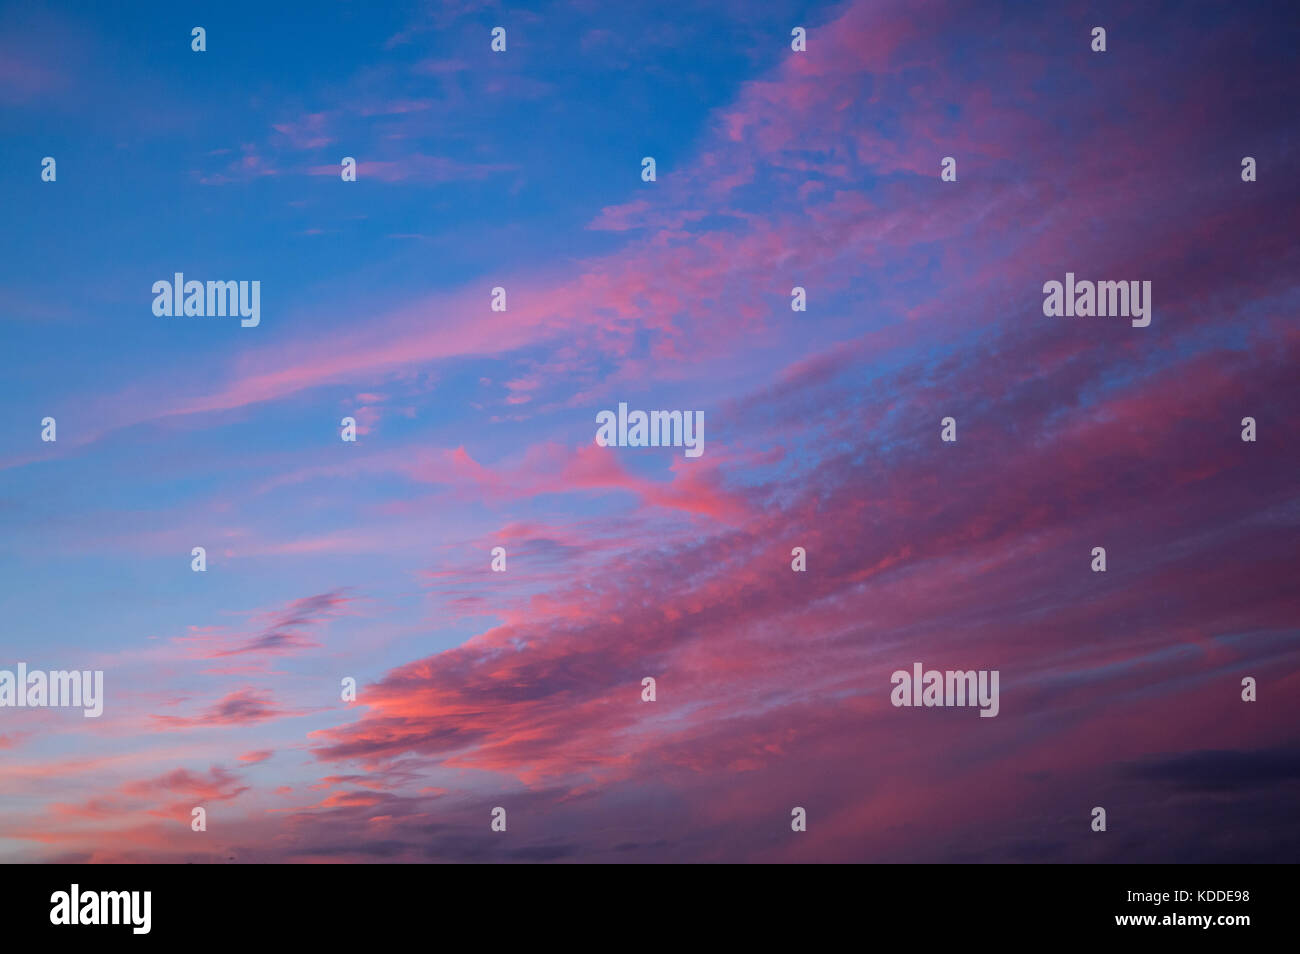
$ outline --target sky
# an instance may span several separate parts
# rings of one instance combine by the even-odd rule
[[[705,4],[456,1],[443,3],[0,4],[0,668],[102,670],[105,711],[0,707],[0,860],[23,862],[1279,862],[1300,854],[1300,486],[1297,20],[1287,3],[722,0]],[[703,412],[704,452],[597,444],[596,414],[619,407]],[[1043,284],[1082,279],[1151,281],[1152,320],[1045,316]],[[153,283],[185,278],[260,282],[260,321],[155,315]],[[996,669],[1000,712],[891,704],[892,672]]]

